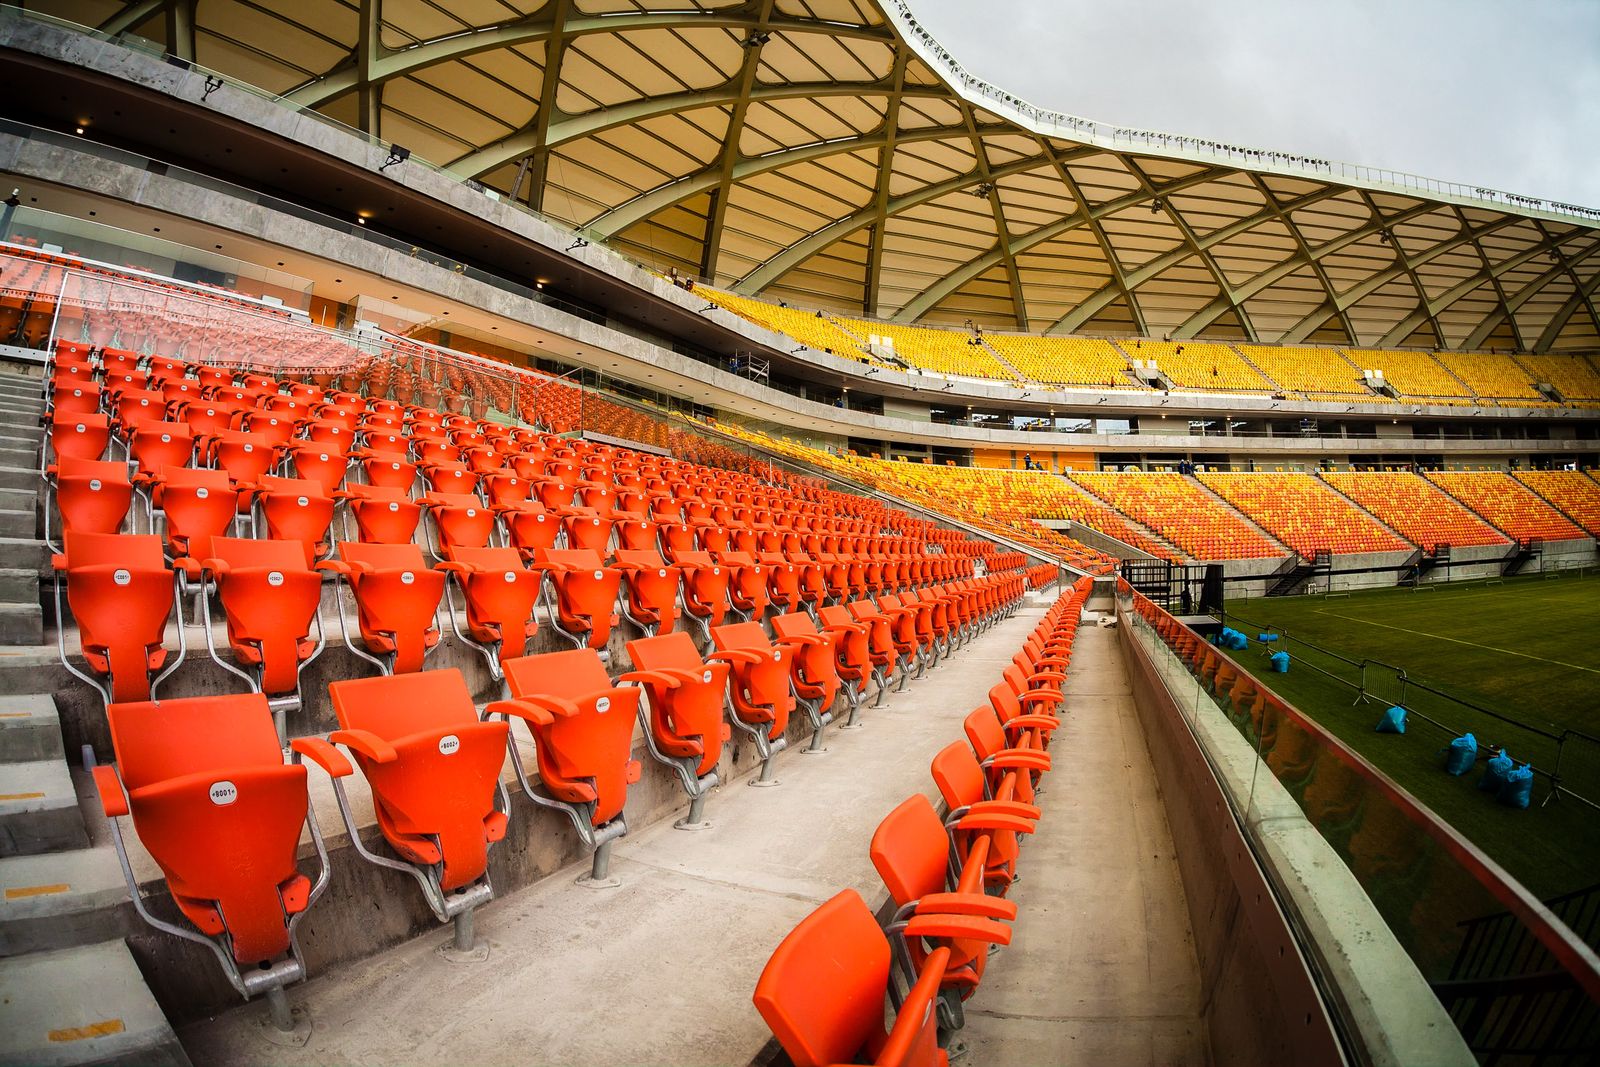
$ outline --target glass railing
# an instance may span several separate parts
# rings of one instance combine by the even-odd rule
[[[1250,745],[1256,766],[1245,796],[1233,798],[1245,833],[1252,834],[1265,779],[1275,779],[1348,868],[1400,945],[1430,985],[1469,1045],[1483,1062],[1587,1063],[1600,1045],[1600,962],[1589,942],[1467,840],[1326,729],[1274,693],[1241,664],[1149,600],[1119,582],[1120,615],[1199,735],[1204,718],[1225,717]],[[1580,915],[1591,942],[1598,933],[1592,914],[1600,903],[1600,887],[1585,887],[1550,903],[1569,918]]]

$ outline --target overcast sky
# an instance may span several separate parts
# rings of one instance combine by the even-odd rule
[[[970,71],[1033,104],[1096,120],[1390,169],[1600,208],[1600,0],[1111,0],[909,0],[914,14]]]

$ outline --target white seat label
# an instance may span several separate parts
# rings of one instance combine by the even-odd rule
[[[452,755],[458,751],[460,746],[460,742],[457,735],[449,734],[440,738],[438,744],[438,750],[441,755],[447,756]]]
[[[282,586],[284,582],[284,575],[278,571],[273,571],[268,574],[267,578],[269,586],[276,587]]]
[[[97,492],[102,489],[102,482],[98,479],[91,479],[89,483],[89,487],[91,491]]]
[[[231,781],[223,780],[213,783],[210,787],[208,792],[209,798],[214,805],[221,806],[229,805],[236,801],[238,794],[237,787]]]
[[[401,582],[405,585],[410,585],[414,583],[415,579],[414,572],[406,571],[401,573]]]
[[[597,713],[603,713],[608,712],[611,706],[611,698],[603,696],[597,699],[595,706]]]
[[[298,499],[298,506],[303,507],[309,507],[309,498],[305,496],[300,496]]]
[[[516,582],[517,577],[517,572],[508,570],[504,574],[504,580],[507,584]]]
[[[113,577],[114,583],[119,586],[126,586],[131,584],[131,575],[128,570],[119,568],[114,572]]]

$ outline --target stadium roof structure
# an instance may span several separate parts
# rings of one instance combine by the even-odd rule
[[[1600,210],[1273,152],[1107,125],[1037,108],[969,75],[900,0],[343,0],[310,4],[297,0],[52,0],[51,13],[157,41],[170,53],[259,86],[482,183],[665,271],[669,267],[743,294],[907,322],[963,322],[1048,333],[1104,333],[1437,348],[1593,349],[1600,343]]]

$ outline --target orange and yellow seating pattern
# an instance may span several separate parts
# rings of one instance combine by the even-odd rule
[[[1549,502],[1591,534],[1600,537],[1600,481],[1581,471],[1541,471],[1537,472],[1517,472],[1514,477]]]
[[[1167,539],[1194,558],[1205,561],[1283,556],[1285,552],[1186,477],[1174,473],[1150,472],[1074,472],[1071,480]]]
[[[1061,477],[1045,472],[966,467],[939,467],[927,464],[883,461],[874,461],[881,475],[931,494],[940,494],[960,500],[979,513],[1008,524],[1032,520],[1066,520],[1084,525],[1157,557],[1179,561],[1181,554],[1132,526],[1104,504],[1075,489]]]
[[[1407,472],[1330,472],[1322,475],[1328,483],[1407,538],[1432,553],[1438,545],[1465,546],[1505,544],[1506,538],[1443,492],[1418,475]]]
[[[1585,533],[1524,484],[1505,472],[1463,472],[1433,472],[1426,475],[1428,479],[1506,533],[1519,541],[1536,538],[1552,541],[1584,538]]]
[[[1199,480],[1303,557],[1312,558],[1321,549],[1337,554],[1412,551],[1413,546],[1311,475],[1300,473],[1208,473],[1198,474]]]

